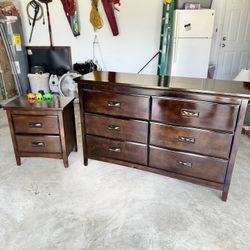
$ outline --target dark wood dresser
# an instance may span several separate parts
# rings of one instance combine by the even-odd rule
[[[42,104],[34,103],[36,104],[29,104],[27,97],[23,96],[12,100],[3,107],[7,111],[8,121],[15,153],[17,165],[21,165],[21,157],[46,157],[63,159],[64,165],[67,169],[68,165],[68,156],[73,150],[77,151],[76,130],[75,125],[74,106],[73,104],[74,98],[71,98],[55,96],[52,102],[50,103],[43,102]]]
[[[123,165],[149,171],[217,189],[222,191],[222,200],[226,202],[238,147],[244,118],[250,94],[249,90],[244,88],[244,84],[240,82],[218,81],[199,79],[166,77],[108,72],[93,72],[77,79],[79,91],[80,106],[83,140],[84,164],[87,165],[89,158]]]

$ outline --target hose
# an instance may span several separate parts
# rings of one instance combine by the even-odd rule
[[[29,2],[26,7],[26,11],[29,21],[30,26],[31,24],[30,20],[33,20],[34,18],[34,16],[31,16],[30,11],[29,13],[30,7],[33,9],[34,9],[34,1],[35,3],[35,4],[39,5],[39,13],[41,13],[37,15],[36,20],[37,21],[38,21],[43,18],[43,24],[45,24],[44,13],[42,5],[38,2],[34,0],[33,0]]]

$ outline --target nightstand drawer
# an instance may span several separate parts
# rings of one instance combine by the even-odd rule
[[[16,133],[21,133],[40,134],[59,134],[58,116],[37,116],[13,115],[13,121],[15,132]]]
[[[149,97],[143,96],[133,96],[117,94],[113,93],[101,92],[96,92],[84,91],[85,108],[86,112],[98,113],[111,115],[118,116],[134,118],[143,119],[149,119]]]
[[[88,134],[87,138],[88,150],[88,154],[91,155],[122,160],[130,162],[137,163],[145,165],[147,164],[147,146],[143,144],[124,142],[108,139],[101,138],[94,136],[89,136]]]
[[[85,114],[86,133],[89,134],[115,139],[138,142],[147,144],[148,124],[149,123],[140,121],[132,120],[128,120],[112,118],[105,116],[89,114]]]
[[[233,136],[232,134],[222,133],[207,130],[191,128],[174,126],[154,123],[151,123],[150,138],[150,144],[157,146],[184,151],[192,152],[210,156],[228,159],[231,147]]]
[[[239,105],[221,104],[216,103],[201,101],[190,100],[167,98],[161,98],[153,97],[152,110],[152,120],[170,124],[186,126],[216,130],[228,131],[232,132],[234,131],[239,109]]]
[[[224,183],[225,176],[228,162],[225,160],[208,157],[192,154],[173,151],[150,146],[150,161],[149,165],[152,167],[180,174],[199,178],[216,182],[220,183]]]
[[[21,152],[30,152],[49,153],[61,153],[62,151],[61,145],[61,141],[59,136],[28,136],[30,135],[25,136],[21,135],[17,135],[16,138],[18,151]]]

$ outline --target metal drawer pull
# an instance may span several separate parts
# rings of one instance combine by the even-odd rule
[[[113,125],[109,125],[107,126],[108,130],[116,131],[120,131],[121,127],[119,126]]]
[[[108,107],[121,108],[121,103],[120,102],[112,101],[108,101]]]
[[[45,147],[45,143],[43,142],[32,142],[32,147]]]
[[[115,147],[109,147],[109,151],[114,152],[120,153],[121,152],[121,148]]]
[[[177,162],[177,165],[180,165],[187,168],[192,168],[192,163],[188,162],[180,161],[182,160],[177,160],[176,164]]]
[[[189,137],[179,136],[178,139],[179,142],[181,142],[195,144],[195,138]]]
[[[181,110],[181,115],[187,117],[199,117],[199,112],[190,110]]]
[[[43,127],[43,123],[41,122],[29,122],[28,125],[30,128],[42,128]]]

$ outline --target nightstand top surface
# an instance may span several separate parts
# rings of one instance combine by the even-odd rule
[[[37,103],[31,104],[28,102],[27,96],[20,96],[4,105],[4,109],[7,110],[15,109],[22,110],[38,110],[43,111],[52,110],[56,111],[57,110],[63,110],[69,103],[73,102],[75,98],[74,97],[70,97],[54,96],[53,101],[49,103],[45,102],[41,103],[42,104]]]

